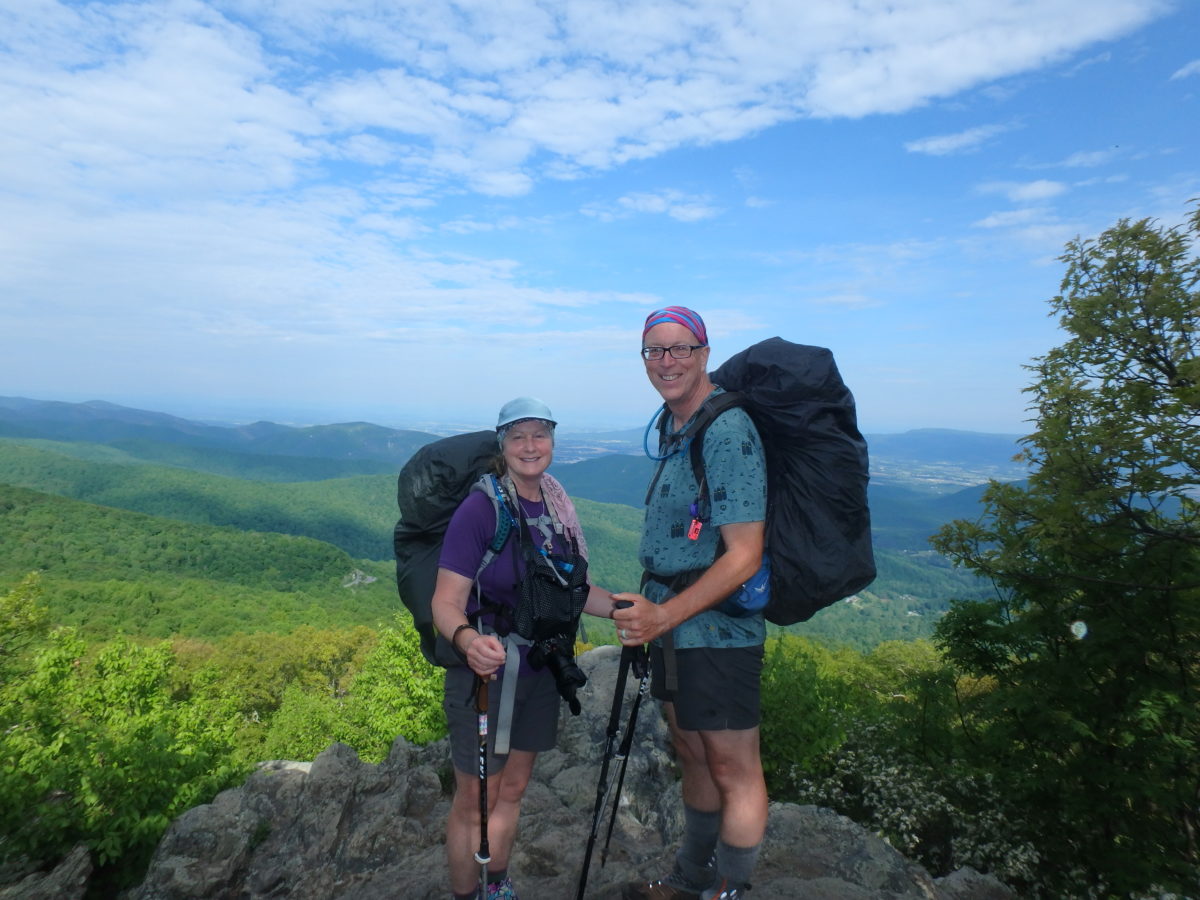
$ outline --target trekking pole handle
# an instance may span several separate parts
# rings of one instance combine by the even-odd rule
[[[614,611],[618,609],[624,609],[632,607],[634,605],[632,601],[628,600],[619,600],[614,602]],[[617,635],[619,639],[623,637],[621,630],[618,626],[617,631]]]

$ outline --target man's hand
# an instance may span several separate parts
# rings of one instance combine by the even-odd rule
[[[612,616],[617,628],[617,636],[624,646],[641,646],[664,634],[676,625],[665,605],[658,605],[646,599],[643,595],[631,592],[612,594],[616,607]]]

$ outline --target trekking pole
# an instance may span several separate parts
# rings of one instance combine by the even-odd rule
[[[639,678],[639,687],[632,704],[628,723],[617,754],[620,764],[611,814],[601,855],[600,864],[602,869],[606,863],[612,835],[617,815],[628,762],[631,751],[640,704],[648,691],[649,681],[648,657],[645,645],[627,649],[631,650],[631,661],[635,676]]]
[[[594,849],[601,818],[606,804],[608,781],[608,771],[615,749],[625,688],[629,670],[633,657],[633,648],[622,647],[617,679],[608,724],[606,730],[606,739],[592,818],[591,829],[586,847],[576,896],[576,900],[583,900],[591,858]],[[632,605],[630,601],[621,601],[616,605],[619,607]]]
[[[488,678],[481,676],[477,676],[475,699],[475,707],[478,717],[478,753],[480,828],[479,848],[474,857],[475,861],[480,864],[479,896],[482,900],[486,900],[487,892],[487,866],[491,860],[488,839],[487,765],[488,709]]]

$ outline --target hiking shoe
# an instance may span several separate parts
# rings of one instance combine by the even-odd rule
[[[519,900],[512,883],[511,877],[507,876],[499,882],[490,882],[487,886],[487,891],[486,900]]]
[[[728,887],[726,882],[722,881],[720,885],[714,889],[714,893],[703,892],[701,900],[743,900],[747,897],[746,890],[749,886],[744,889],[739,890],[738,888]]]
[[[676,868],[667,878],[650,882],[636,882],[625,885],[622,891],[622,900],[700,900],[700,894],[704,887],[688,881]]]

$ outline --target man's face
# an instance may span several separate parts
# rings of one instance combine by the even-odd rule
[[[681,403],[686,406],[692,399],[701,401],[709,392],[707,374],[708,346],[693,351],[689,357],[677,360],[667,351],[660,360],[644,360],[648,379],[669,406]],[[695,346],[698,342],[694,334],[684,326],[673,322],[659,324],[648,330],[642,342],[643,347],[655,346],[668,348],[681,345]]]

